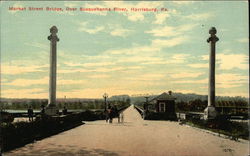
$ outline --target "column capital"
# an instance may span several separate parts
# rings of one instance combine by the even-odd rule
[[[50,33],[53,34],[55,34],[56,35],[58,31],[58,30],[56,26],[52,26],[50,29]]]
[[[53,41],[59,41],[59,39],[56,34],[56,36],[53,36],[52,33],[49,37],[48,35],[48,40]]]
[[[48,40],[55,41],[59,41],[59,37],[58,39],[57,34],[58,30],[56,26],[52,26],[50,29],[50,31],[51,35],[49,37],[48,35]]]
[[[208,44],[210,41],[214,43],[218,41],[219,39],[216,35],[217,31],[215,27],[211,27],[209,31],[210,36],[207,40]]]

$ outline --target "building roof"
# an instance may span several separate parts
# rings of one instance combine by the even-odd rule
[[[166,93],[165,91],[164,93],[163,93],[160,95],[150,100],[150,101],[157,100],[175,100],[176,98],[171,95]]]

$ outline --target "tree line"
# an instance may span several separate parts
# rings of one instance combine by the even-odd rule
[[[73,100],[67,99],[69,100],[58,100],[56,105],[59,109],[63,109],[65,107],[68,109],[81,109],[85,110],[90,109],[104,109],[105,105],[104,102],[105,101],[101,99],[89,100]],[[48,100],[44,99],[43,100],[39,99],[33,99],[31,100],[14,100],[10,102],[2,101],[0,103],[0,109],[3,110],[9,109],[18,110],[23,110],[29,108],[27,107],[32,107],[32,108],[37,110],[41,109],[42,106],[47,106],[48,102]],[[118,109],[119,108],[130,105],[130,99],[128,98],[122,98],[124,99],[114,100],[108,100],[107,103],[109,105],[116,105]]]

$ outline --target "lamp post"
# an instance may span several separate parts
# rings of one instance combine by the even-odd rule
[[[147,111],[148,111],[148,102],[149,96],[145,96],[144,98],[146,99],[144,106],[144,110]]]
[[[104,93],[103,98],[104,98],[105,110],[106,112],[107,108],[107,102],[108,94],[106,93]]]

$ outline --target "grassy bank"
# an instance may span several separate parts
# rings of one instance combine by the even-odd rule
[[[219,117],[219,118],[213,120],[209,120],[191,119],[185,121],[184,120],[185,124],[195,127],[208,130],[216,133],[225,135],[234,140],[238,140],[238,138],[243,138],[241,139],[249,140],[249,134],[248,123],[240,122],[235,122],[224,119]]]

